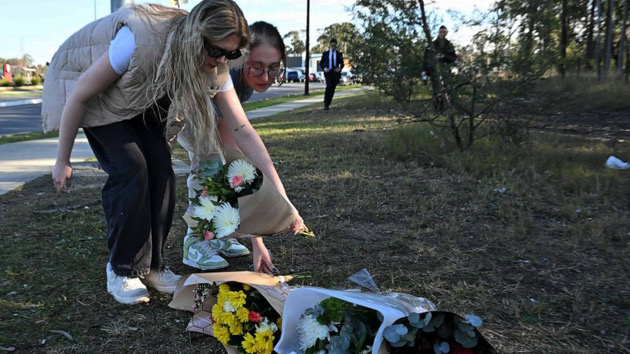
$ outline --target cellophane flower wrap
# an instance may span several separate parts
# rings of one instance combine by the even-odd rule
[[[422,312],[434,310],[435,306],[429,300],[399,293],[366,293],[349,290],[344,291],[310,287],[302,287],[296,289],[289,294],[284,306],[282,336],[275,349],[279,353],[287,354],[322,353],[362,353],[383,354],[387,353],[383,340],[383,330],[397,320],[413,312]]]
[[[322,353],[370,353],[380,322],[375,310],[354,304],[334,297],[330,297],[311,308],[306,309],[300,318],[297,329],[300,349],[307,354]]]
[[[482,335],[479,330],[483,322],[479,317],[469,314],[462,317],[454,313],[442,311],[432,311],[421,313],[412,313],[405,317],[398,320],[393,324],[385,328],[383,333],[388,353],[397,354],[414,354],[419,353],[431,354],[435,353],[478,354],[493,354],[497,352]]]
[[[282,310],[286,298],[293,289],[285,284],[291,277],[274,277],[266,274],[251,272],[221,272],[219,273],[198,273],[187,276],[178,288],[169,306],[175,309],[194,311],[193,317],[187,329],[191,331],[203,333],[214,336],[225,346],[228,352],[249,353],[271,353],[280,336]]]
[[[266,236],[287,230],[293,221],[294,207],[263,174],[259,169],[240,152],[229,147],[224,148],[225,164],[217,160],[200,162],[197,170],[193,171],[195,182],[195,195],[189,197],[190,205],[184,216],[185,221],[198,237],[208,240],[215,238],[236,237],[252,234]]]

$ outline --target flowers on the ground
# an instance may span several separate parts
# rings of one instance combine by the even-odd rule
[[[215,238],[222,238],[233,234],[238,228],[240,224],[240,217],[238,211],[238,198],[257,192],[261,188],[263,175],[252,164],[245,160],[237,159],[226,165],[216,166],[221,162],[215,161],[200,165],[200,170],[196,172],[196,178],[201,188],[196,191],[196,196],[190,199],[193,208],[190,216],[196,225],[189,225],[199,237],[208,240]]]
[[[353,304],[337,298],[331,297],[322,301],[317,305],[306,310],[299,320],[297,331],[300,347],[306,354],[323,353],[368,353],[372,351],[372,345],[380,323],[375,310]]]
[[[388,346],[388,352],[396,354],[409,353],[459,353],[463,354],[484,353],[496,353],[495,349],[480,335],[477,329],[483,323],[479,317],[472,315],[461,317],[455,314],[447,312],[426,312],[424,313],[413,313],[385,329],[383,334]]]
[[[244,284],[231,282],[218,285],[217,302],[212,308],[213,335],[223,344],[235,346],[239,352],[253,354],[263,354],[272,353],[274,345],[280,337],[280,316],[257,290]]]

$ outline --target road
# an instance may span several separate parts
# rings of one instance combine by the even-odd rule
[[[23,134],[31,132],[42,132],[41,115],[41,104],[26,105],[7,107],[0,107],[0,136],[19,134]],[[255,101],[270,98],[304,93],[304,83],[286,83],[281,86],[273,86],[264,93],[254,93],[249,101]],[[309,83],[309,92],[325,89],[325,83]],[[16,101],[21,98],[15,97]]]

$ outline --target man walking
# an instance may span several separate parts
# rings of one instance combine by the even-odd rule
[[[433,44],[435,48],[434,52],[429,45],[425,49],[422,74],[423,78],[427,75],[431,77],[431,81],[433,89],[433,98],[441,94],[439,82],[441,75],[444,86],[448,84],[450,80],[450,71],[452,63],[456,61],[457,57],[452,43],[445,38],[448,33],[446,26],[440,26],[439,31],[438,38],[434,40]],[[442,106],[442,104],[437,103],[434,98],[434,105]]]
[[[324,72],[326,87],[324,101],[324,110],[328,110],[333,98],[336,87],[340,80],[341,76],[341,71],[344,66],[343,61],[343,53],[336,50],[337,44],[337,40],[333,37],[330,41],[330,49],[324,52],[320,62],[320,66]]]

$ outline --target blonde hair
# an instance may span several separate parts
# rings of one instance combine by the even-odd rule
[[[240,37],[240,48],[246,47],[250,40],[247,23],[241,10],[233,0],[204,0],[192,9],[188,15],[178,20],[168,37],[165,52],[159,64],[150,93],[155,104],[165,93],[171,101],[167,122],[184,119],[190,126],[194,143],[194,150],[196,154],[217,150],[216,113],[208,93],[208,89],[217,90],[217,77],[211,77],[202,70],[204,59],[203,51],[204,39],[211,41],[220,41],[233,34]]]

